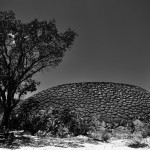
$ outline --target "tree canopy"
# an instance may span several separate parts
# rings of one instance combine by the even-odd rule
[[[0,102],[2,103],[4,110],[4,119],[5,117],[5,111],[10,112],[16,105],[20,99],[22,95],[26,94],[28,91],[32,92],[36,90],[36,86],[39,85],[39,82],[32,79],[33,75],[50,67],[55,67],[61,62],[64,55],[66,51],[70,49],[74,41],[77,34],[76,32],[69,28],[62,33],[58,32],[55,20],[53,19],[49,21],[40,21],[36,19],[28,23],[22,23],[21,20],[17,20],[14,12],[10,11],[0,12]],[[16,93],[18,97],[17,101],[14,97]]]

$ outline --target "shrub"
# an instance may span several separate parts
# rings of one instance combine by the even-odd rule
[[[150,123],[149,122],[145,123],[144,123],[137,119],[138,120],[136,120],[133,122],[135,126],[135,134],[139,134],[143,137],[141,138],[145,138],[149,136],[150,136]]]
[[[86,126],[86,123],[84,119],[81,118],[83,117],[79,117],[79,114],[77,112],[73,111],[72,111],[68,108],[65,109],[54,114],[53,114],[49,120],[48,127],[50,132],[55,135],[56,134],[60,136],[63,136],[68,134],[71,135],[75,136],[80,135],[85,135],[87,133],[88,129]]]
[[[31,113],[23,111],[19,112],[16,112],[11,115],[10,122],[10,129],[21,130],[29,131],[32,134],[34,134],[40,130],[44,130],[46,127],[47,121],[48,123],[48,118],[50,114],[51,113],[47,113],[50,108],[47,110],[41,110],[37,112]]]
[[[146,142],[145,144],[145,139],[143,138],[147,138],[150,132],[149,127],[150,124],[147,122],[148,123],[144,123],[137,119],[138,120],[133,121],[133,122],[135,126],[135,131],[132,136],[132,142],[127,146],[134,148],[141,148],[149,146]]]
[[[88,135],[95,140],[106,142],[109,142],[107,141],[111,138],[112,134],[111,136],[111,130],[107,128],[107,126],[105,122],[100,120],[98,115],[94,115],[96,116],[93,116],[88,125],[89,126],[89,130]]]
[[[77,112],[73,111],[68,108],[61,110],[48,108],[47,110],[41,110],[33,114],[34,113],[23,113],[25,112],[18,113],[12,116],[11,119],[11,128],[16,129],[18,129],[28,131],[32,134],[34,134],[38,133],[38,131],[49,133],[52,135],[63,137],[70,135],[76,136],[80,134],[84,135],[87,134],[88,129],[86,125],[86,121],[80,117],[79,118],[79,114]],[[19,125],[19,129],[18,127]]]

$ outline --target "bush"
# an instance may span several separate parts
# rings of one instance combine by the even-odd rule
[[[62,110],[52,109],[50,108],[46,110],[41,110],[33,114],[33,113],[28,114],[23,112],[16,114],[11,117],[11,128],[14,129],[28,131],[32,134],[34,134],[38,133],[38,131],[49,133],[52,135],[63,137],[70,135],[76,136],[80,134],[82,135],[86,135],[88,130],[87,126],[86,125],[86,121],[80,117],[78,113],[74,111],[72,111],[68,108]],[[19,125],[19,129],[18,127]]]
[[[140,134],[142,138],[146,138],[146,137],[150,136],[150,123],[149,122],[145,123],[144,123],[137,119],[138,120],[136,120],[133,122],[135,126],[135,134]]]
[[[94,115],[90,121],[88,127],[89,125],[89,130],[88,135],[95,140],[106,142],[108,142],[110,139],[112,135],[111,134],[112,130],[107,128],[107,126],[106,122],[99,120],[100,117],[95,115],[95,117]]]
[[[45,110],[41,110],[37,112],[31,113],[30,111],[30,113],[26,111],[16,112],[11,115],[10,122],[10,129],[17,130],[23,130],[28,132],[28,131],[32,134],[34,134],[40,130],[45,130],[46,128],[46,126],[49,120],[49,116],[50,116],[52,111],[50,107],[49,109]]]
[[[150,125],[147,121],[147,123],[144,123],[137,119],[138,120],[134,120],[133,122],[135,126],[135,131],[132,135],[131,140],[132,138],[132,142],[127,146],[134,148],[141,148],[149,146],[146,142],[147,141],[143,138],[147,138],[149,136],[150,130]]]
[[[86,127],[86,123],[84,119],[81,118],[77,112],[73,111],[72,111],[68,108],[65,109],[61,111],[53,112],[53,114],[49,120],[48,126],[46,127],[50,128],[48,130],[50,133],[51,131],[53,135],[64,136],[69,135],[67,134],[75,136],[80,135],[86,135],[88,128]]]

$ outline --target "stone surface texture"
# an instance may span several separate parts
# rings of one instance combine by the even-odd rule
[[[78,111],[79,115],[80,113],[82,118],[88,118],[95,115],[99,115],[101,119],[107,122],[120,119],[127,120],[132,120],[135,118],[140,118],[146,121],[147,118],[150,117],[150,93],[147,91],[139,87],[131,85],[119,83],[105,82],[85,82],[81,83],[75,83],[65,84],[53,87],[38,93],[27,99],[23,103],[23,105],[26,105],[28,110],[33,112],[38,110],[48,108],[50,107],[60,109],[68,108],[68,107],[72,110]]]

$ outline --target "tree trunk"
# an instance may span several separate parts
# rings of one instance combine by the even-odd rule
[[[9,129],[9,125],[10,113],[12,113],[8,110],[4,110],[4,112],[2,120],[2,124],[1,125],[3,130],[8,130]]]

